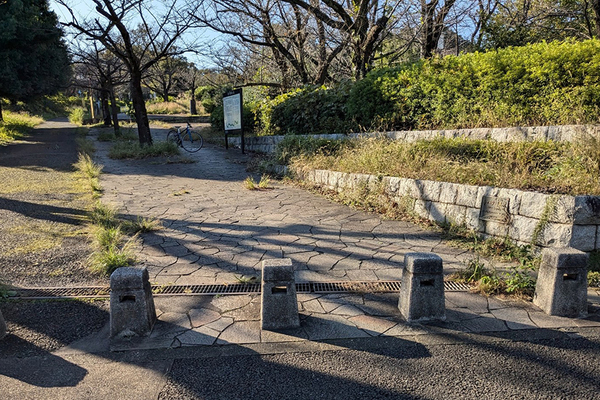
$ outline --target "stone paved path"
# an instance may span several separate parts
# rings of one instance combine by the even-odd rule
[[[115,161],[106,156],[107,147],[101,145],[96,158],[105,165],[102,183],[105,191],[102,201],[116,205],[129,218],[159,218],[164,229],[144,235],[139,257],[141,264],[148,268],[152,283],[177,284],[237,283],[241,278],[260,277],[261,260],[285,257],[293,259],[298,281],[354,281],[399,280],[404,254],[415,251],[435,252],[443,258],[445,273],[450,273],[463,266],[473,254],[445,246],[438,235],[406,222],[383,220],[376,215],[353,210],[289,185],[274,183],[271,190],[253,191],[245,189],[242,182],[250,174],[244,169],[247,158],[237,150],[226,150],[210,145],[189,157],[197,161],[193,164],[176,164],[160,163],[155,160]],[[338,294],[332,295],[298,294],[302,325],[300,329],[283,332],[260,331],[260,297],[256,295],[167,297],[155,299],[159,315],[159,321],[151,336],[142,340],[113,344],[113,349],[140,349],[235,343],[283,342],[378,336],[399,336],[427,334],[431,326],[402,323],[397,306],[397,294]],[[448,321],[441,324],[444,328],[465,332],[500,332],[542,328],[546,329],[600,326],[598,314],[584,320],[549,317],[530,303],[506,301],[466,293],[448,292],[446,299]],[[598,296],[591,292],[594,313],[598,311]]]
[[[473,255],[443,245],[438,234],[425,231],[407,222],[383,220],[375,215],[350,209],[289,185],[274,183],[271,190],[253,191],[244,188],[243,180],[251,174],[245,171],[246,158],[236,150],[228,151],[210,145],[189,157],[197,161],[193,164],[157,164],[150,160],[132,161],[115,161],[106,157],[104,151],[99,152],[99,162],[105,165],[102,182],[105,192],[102,202],[115,204],[130,218],[145,217],[158,218],[164,226],[162,230],[144,235],[140,261],[149,269],[151,280],[157,283],[195,284],[236,282],[236,277],[260,277],[260,263],[263,259],[289,257],[294,261],[299,281],[348,280],[396,280],[406,252],[419,251],[433,251],[443,257],[446,272],[452,272]]]

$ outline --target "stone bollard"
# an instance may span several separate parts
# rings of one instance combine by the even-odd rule
[[[571,248],[545,248],[542,252],[542,260],[538,275],[533,303],[539,307],[546,313],[550,315],[568,317],[585,317],[587,313],[587,268],[589,260],[589,255],[581,251]]]
[[[261,329],[272,330],[292,328],[296,328],[300,326],[298,310],[294,271],[291,259],[285,258],[283,259],[277,259],[263,260],[262,265],[262,282],[261,305]]]
[[[121,267],[114,271],[110,278],[111,293],[110,296],[110,333],[111,337],[120,336],[134,336],[132,335],[144,336],[150,334],[157,318],[152,295],[148,272],[146,268]]]
[[[434,253],[406,253],[404,260],[405,266],[403,271],[403,275],[398,307],[403,317],[408,321],[445,320],[445,304],[443,274],[443,266],[442,259]]]
[[[7,332],[7,327],[1,311],[0,312],[0,339],[4,338],[6,336]]]

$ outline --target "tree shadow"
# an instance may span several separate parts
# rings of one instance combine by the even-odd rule
[[[75,225],[80,225],[83,223],[86,211],[77,209],[30,202],[21,200],[16,200],[3,197],[0,197],[0,209],[2,209],[20,214],[26,217],[45,221],[70,224]]]

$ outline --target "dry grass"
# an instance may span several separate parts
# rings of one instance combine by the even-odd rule
[[[285,154],[296,168],[326,169],[339,171],[451,182],[474,185],[482,185],[576,195],[600,195],[600,143],[598,139],[589,137],[576,143],[568,143],[548,141],[501,143],[490,140],[444,139],[424,140],[412,143],[382,139],[365,139],[344,142],[333,151],[313,151],[309,154],[293,148],[294,155]]]
[[[146,106],[147,112],[150,114],[187,114],[189,110],[180,104],[176,102],[160,102],[158,103],[148,103]]]

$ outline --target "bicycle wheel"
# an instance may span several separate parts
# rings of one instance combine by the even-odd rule
[[[170,130],[167,135],[167,137],[166,141],[172,143],[173,143],[179,147],[182,147],[181,141],[176,130]]]
[[[189,152],[196,152],[202,148],[203,144],[203,139],[198,133],[187,130],[181,134],[182,141],[181,145],[183,149]]]

